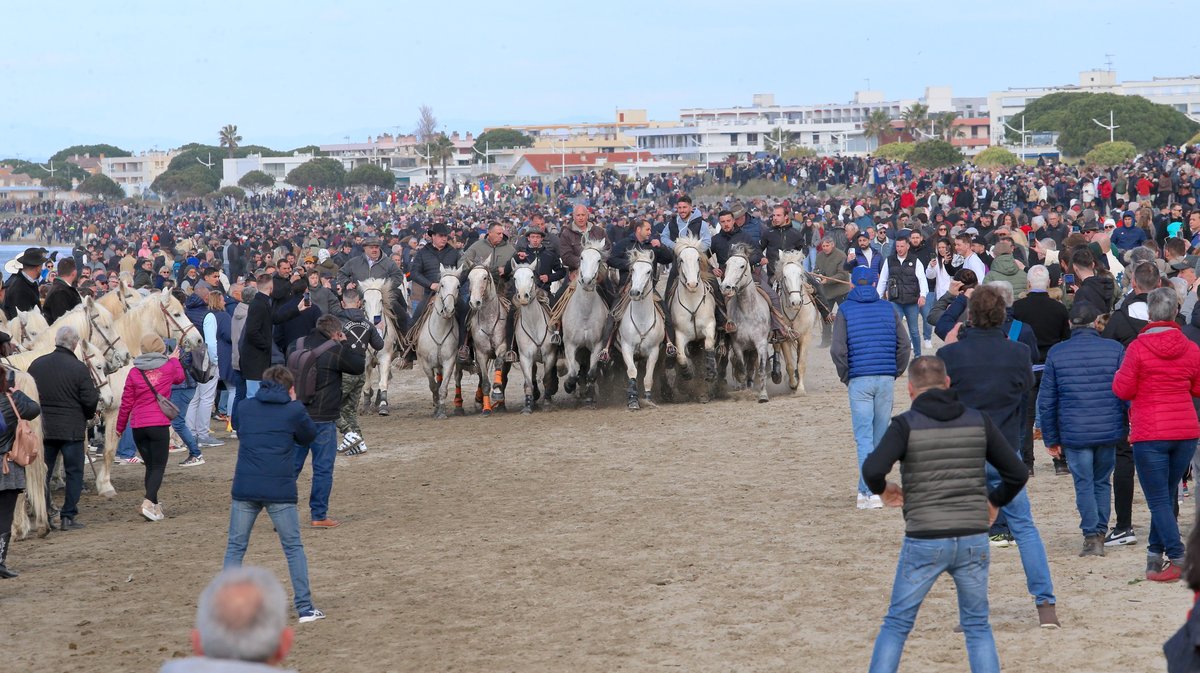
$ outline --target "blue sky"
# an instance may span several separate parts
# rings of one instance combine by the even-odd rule
[[[139,1],[77,2],[15,3],[5,9],[0,68],[0,157],[42,158],[70,144],[108,142],[134,151],[198,141],[215,143],[222,124],[237,123],[244,142],[283,148],[414,129],[420,104],[429,104],[446,130],[477,131],[487,124],[609,120],[617,107],[646,108],[654,119],[677,119],[680,107],[748,105],[754,93],[774,92],[778,103],[846,102],[869,82],[891,99],[921,96],[927,85],[949,85],[962,97],[1009,87],[1074,83],[1080,70],[1103,67],[1109,52],[1121,80],[1200,73],[1200,42],[1172,30],[1195,11],[1185,0],[1135,3],[1112,0],[982,3],[936,0],[919,3],[878,2],[642,1],[409,2]]]

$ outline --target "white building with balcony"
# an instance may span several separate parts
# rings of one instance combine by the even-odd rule
[[[252,154],[242,158],[223,159],[223,176],[220,187],[237,186],[240,179],[248,173],[256,170],[261,171],[274,178],[278,184],[286,181],[286,176],[297,167],[313,159],[314,155],[310,153],[295,153],[291,156],[275,157],[264,157],[259,154]]]
[[[151,151],[128,157],[101,157],[100,162],[100,172],[121,186],[127,196],[133,197],[140,196],[149,189],[156,178],[166,171],[171,161],[179,152],[172,150],[164,152]]]

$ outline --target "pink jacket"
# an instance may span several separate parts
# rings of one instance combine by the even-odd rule
[[[126,381],[117,422],[117,435],[123,433],[127,425],[136,428],[170,425],[170,421],[161,411],[154,395],[139,370],[135,367],[130,371]],[[164,365],[156,369],[145,371],[145,375],[162,397],[170,398],[172,386],[184,382],[186,374],[177,358],[170,358]]]

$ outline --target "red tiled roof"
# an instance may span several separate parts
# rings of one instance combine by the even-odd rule
[[[539,174],[547,174],[555,171],[562,170],[563,162],[568,168],[584,166],[602,167],[608,165],[651,160],[653,155],[647,151],[636,152],[628,151],[608,153],[596,152],[577,153],[579,152],[537,154],[527,153],[522,158]]]

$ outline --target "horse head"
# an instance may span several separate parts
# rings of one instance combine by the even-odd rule
[[[449,319],[453,318],[457,305],[457,301],[461,284],[461,276],[462,270],[459,266],[449,267],[439,264],[439,285],[435,299],[435,309],[442,318]]]
[[[127,364],[133,358],[126,344],[121,341],[119,333],[114,329],[112,313],[89,296],[84,298],[82,309],[89,327],[90,341],[102,349],[106,363],[106,372],[111,373],[116,371]]]
[[[678,279],[688,290],[695,291],[699,287],[701,280],[701,259],[703,255],[703,247],[700,240],[692,237],[681,237],[675,241],[675,255],[678,268]]]
[[[486,265],[477,265],[469,270],[467,277],[469,296],[469,305],[471,309],[478,309],[482,307],[485,301],[491,299],[495,291],[495,285],[491,270]]]
[[[749,247],[743,244],[736,244],[732,249],[730,256],[727,260],[721,284],[722,294],[727,297],[732,297],[750,284],[751,280],[750,256],[751,252]]]
[[[802,251],[794,250],[790,251],[781,251],[778,260],[776,270],[776,277],[781,279],[782,286],[787,295],[787,303],[794,308],[799,308],[804,304],[806,297],[806,287],[807,283],[803,266],[805,256]]]
[[[514,300],[518,305],[523,306],[529,305],[534,300],[536,288],[534,270],[532,264],[517,264],[514,269],[512,280],[514,290],[513,295]]]
[[[580,262],[577,280],[580,287],[589,290],[594,289],[602,276],[607,250],[605,244],[589,239],[584,243],[580,256]]]
[[[653,294],[653,282],[654,260],[653,253],[648,250],[631,250],[629,256],[629,269],[630,273],[629,294],[632,299],[637,300]]]
[[[380,323],[387,313],[390,300],[390,293],[387,280],[371,278],[360,282],[358,288],[362,303],[362,307],[366,316],[376,325]]]
[[[106,359],[102,350],[94,344],[80,340],[75,355],[87,366],[90,375],[99,393],[99,400],[98,409],[107,409],[112,407],[114,402],[114,394],[106,370]]]
[[[203,336],[194,326],[184,312],[182,305],[167,289],[163,289],[158,296],[158,307],[156,311],[160,319],[153,320],[157,334],[165,339],[173,339],[186,350],[197,348],[203,344]]]

